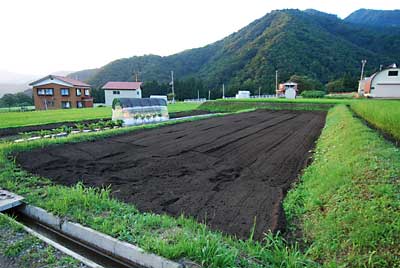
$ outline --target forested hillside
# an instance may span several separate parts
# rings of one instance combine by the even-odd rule
[[[174,70],[176,78],[183,83],[195,84],[197,89],[185,89],[191,91],[181,97],[197,97],[197,91],[199,87],[203,98],[211,89],[213,97],[220,95],[222,82],[226,85],[227,93],[231,95],[239,89],[257,92],[260,87],[262,93],[274,93],[275,70],[279,70],[279,81],[285,81],[293,75],[305,76],[309,79],[317,80],[323,84],[345,77],[358,77],[360,68],[360,60],[368,59],[367,74],[379,68],[380,64],[386,65],[392,63],[400,58],[400,29],[393,28],[389,30],[372,28],[343,21],[336,16],[313,10],[300,11],[296,10],[281,10],[272,12],[257,20],[235,33],[221,40],[201,48],[187,50],[180,53],[165,57],[153,55],[137,56],[114,61],[102,67],[87,81],[96,88],[101,87],[106,81],[134,81],[134,72],[139,72],[140,81],[144,81],[150,91],[167,91],[170,70]]]

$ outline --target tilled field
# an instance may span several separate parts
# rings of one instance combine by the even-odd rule
[[[51,146],[17,154],[17,162],[24,168],[35,174],[50,178],[57,184],[72,185],[80,181],[91,186],[106,186],[110,184],[115,197],[126,202],[135,204],[140,211],[149,211],[177,216],[183,213],[204,221],[213,228],[243,238],[248,238],[252,227],[256,221],[254,238],[261,239],[268,229],[276,231],[284,227],[285,222],[281,203],[287,191],[305,165],[310,156],[310,152],[324,125],[326,112],[290,111],[259,111],[244,113],[172,125],[154,129],[142,130],[97,141],[63,145]]]

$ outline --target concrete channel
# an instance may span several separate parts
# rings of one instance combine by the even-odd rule
[[[16,221],[23,225],[24,229],[29,233],[35,236],[66,254],[75,258],[89,267],[100,268],[134,268],[138,267],[159,268],[185,268],[184,264],[177,263],[154,254],[148,253],[136,246],[119,240],[79,224],[62,219],[40,208],[22,203],[23,197],[14,194],[0,189],[0,206],[0,212],[13,215]]]

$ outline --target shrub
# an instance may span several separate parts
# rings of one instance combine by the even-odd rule
[[[303,91],[301,94],[302,97],[307,98],[324,98],[325,94],[325,92],[323,91],[316,91],[312,90],[314,91]]]

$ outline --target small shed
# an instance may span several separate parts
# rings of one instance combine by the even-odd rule
[[[158,98],[145,98],[141,99],[135,98],[115,98],[112,105],[113,110],[112,119],[115,120],[122,120],[124,123],[124,125],[137,125],[165,121],[169,119],[167,103],[164,99]]]
[[[298,84],[294,82],[288,81],[288,82],[280,84],[279,83],[279,88],[276,92],[277,97],[284,97],[288,99],[295,99],[297,94],[298,88]]]

